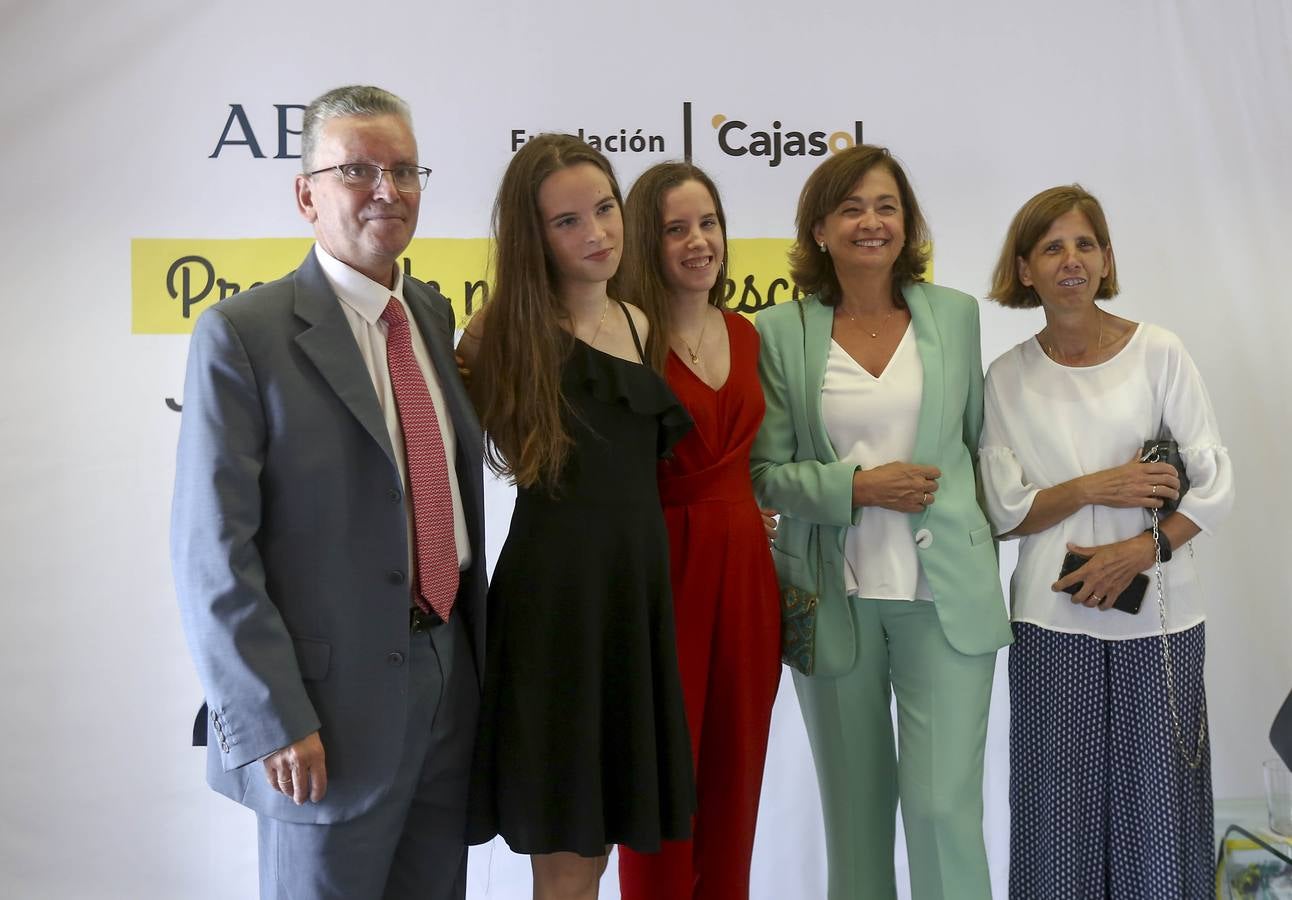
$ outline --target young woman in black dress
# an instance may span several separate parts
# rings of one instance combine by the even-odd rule
[[[648,327],[644,311],[610,296],[622,249],[621,194],[607,159],[575,137],[551,134],[532,139],[512,158],[494,206],[495,280],[487,307],[470,324],[460,346],[486,435],[488,464],[518,486],[508,538],[495,568],[489,596],[489,634],[479,735],[471,786],[468,841],[482,844],[500,833],[515,852],[532,855],[535,899],[595,897],[611,843],[653,853],[662,841],[687,838],[694,801],[690,748],[678,673],[668,569],[668,547],[656,480],[656,460],[690,428],[690,419],[661,379],[642,359]]]

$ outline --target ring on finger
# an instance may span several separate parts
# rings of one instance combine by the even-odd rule
[[[931,499],[931,495],[927,492],[922,493],[922,498],[921,502],[922,506],[927,506]]]
[[[1151,495],[1155,496],[1157,492],[1158,488],[1158,484],[1153,484],[1152,487],[1151,491]]]

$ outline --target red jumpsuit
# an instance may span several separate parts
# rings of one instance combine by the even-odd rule
[[[692,841],[666,842],[658,854],[642,854],[620,846],[620,883],[623,900],[744,900],[748,897],[750,866],[772,707],[779,683],[780,618],[777,581],[750,477],[750,450],[766,409],[757,370],[759,339],[752,325],[737,314],[724,313],[731,354],[730,377],[715,392],[670,352],[666,374],[669,385],[695,421],[695,427],[674,449],[674,457],[659,464],[660,492],[669,536],[671,573],[679,666],[696,770],[697,807]]]

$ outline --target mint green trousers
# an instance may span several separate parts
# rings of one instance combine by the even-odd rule
[[[991,900],[990,882],[983,836],[983,759],[996,653],[968,656],[957,652],[946,640],[932,602],[850,598],[857,639],[857,661],[852,671],[838,677],[793,675],[816,767],[825,822],[829,900],[893,900],[896,896],[893,856],[897,805],[900,800],[907,844],[913,900]],[[897,735],[894,743],[890,698],[897,699]]]

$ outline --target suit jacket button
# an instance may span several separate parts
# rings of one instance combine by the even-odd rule
[[[397,488],[391,488],[388,492],[388,496],[391,501],[396,503],[400,502],[403,496],[402,492]]]
[[[387,661],[390,666],[400,666],[404,661],[404,655],[397,651],[392,651],[387,656]]]
[[[914,539],[916,546],[922,549],[926,549],[933,545],[934,537],[930,530],[926,528],[920,528],[914,535]]]
[[[401,570],[396,569],[389,572],[388,571],[387,578],[390,584],[395,585],[399,585],[405,583],[405,573]]]

